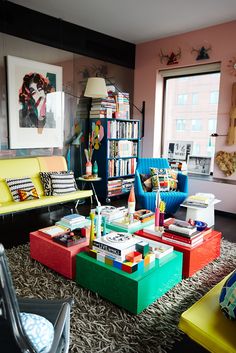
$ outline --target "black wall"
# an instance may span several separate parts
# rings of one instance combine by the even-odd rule
[[[0,0],[0,32],[4,33],[43,44],[75,53],[87,56],[106,61],[129,68],[134,68],[135,64],[135,45],[89,29],[58,19],[10,2],[5,0]]]

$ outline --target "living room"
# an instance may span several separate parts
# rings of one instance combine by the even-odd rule
[[[216,136],[209,136],[215,147],[215,154],[221,151],[225,152],[225,158],[220,165],[212,158],[213,175],[188,175],[189,196],[198,192],[214,194],[220,202],[215,205],[216,214],[215,227],[231,245],[235,242],[234,230],[236,207],[235,201],[236,189],[236,166],[231,154],[235,153],[234,143],[228,144],[227,140],[230,124],[230,114],[232,102],[232,89],[235,79],[235,64],[234,35],[236,27],[235,14],[236,8],[232,7],[231,13],[223,14],[216,19],[205,19],[191,27],[170,28],[168,32],[161,35],[158,31],[147,37],[125,37],[124,33],[119,35],[112,32],[105,32],[88,25],[71,21],[57,7],[51,12],[26,1],[2,1],[0,18],[1,28],[0,46],[1,68],[1,105],[0,156],[1,160],[9,160],[32,157],[65,156],[69,169],[73,170],[76,180],[85,173],[86,156],[84,150],[88,145],[89,140],[88,113],[90,105],[90,98],[83,96],[88,77],[103,75],[123,92],[129,92],[131,117],[138,120],[143,137],[140,141],[139,158],[157,158],[164,155],[163,136],[163,97],[164,83],[168,72],[175,76],[177,71],[195,68],[202,70],[216,64],[220,74]],[[51,135],[41,145],[28,133],[20,138],[14,107],[7,105],[14,89],[14,71],[21,59],[48,65],[62,68],[62,77],[60,91],[64,92],[63,124],[56,132],[56,137]],[[81,296],[84,307],[82,313],[77,306],[73,315],[80,317],[79,325],[90,332],[91,342],[75,338],[77,333],[74,327],[72,331],[73,345],[70,352],[88,352],[103,350],[107,352],[155,351],[154,336],[147,339],[149,324],[142,333],[137,329],[133,335],[132,320],[138,329],[139,318],[143,325],[146,320],[151,320],[153,306],[146,310],[146,315],[135,318],[130,315],[127,330],[127,335],[123,336],[117,325],[124,314],[124,310],[114,312],[114,305],[104,301],[98,295],[94,296],[78,287],[77,294]],[[28,232],[46,226],[47,211],[36,209],[31,212],[25,212],[1,217],[3,231],[1,243],[5,243],[11,254],[11,268],[15,268],[14,245],[28,242]],[[159,351],[187,351],[191,349],[201,353],[204,349],[185,338],[178,347],[178,341],[183,337],[177,330],[177,324],[167,320],[162,322]],[[85,321],[91,328],[84,326],[83,319],[90,307],[95,315],[96,306],[100,307],[98,316],[92,318],[99,324],[99,318],[106,309],[111,315],[117,335],[112,346],[111,335],[92,338],[92,321]],[[34,262],[35,270],[41,276],[39,287],[43,285],[43,276],[47,277],[47,295],[50,291],[55,294],[59,286],[52,289],[50,282],[56,278]],[[32,266],[30,259],[26,258],[26,249],[21,248],[22,260],[20,273],[15,270],[22,282],[24,269]],[[228,253],[229,269],[235,269],[235,249],[228,244],[223,253]],[[198,60],[193,48],[199,51],[202,46],[208,50],[209,57]],[[212,286],[219,282],[223,274],[213,266],[206,274],[208,279],[210,271],[216,271]],[[111,204],[119,207],[127,204],[127,196],[112,199]],[[90,205],[88,197],[85,205],[78,205],[78,211],[89,215]],[[186,8],[186,17],[196,11],[200,4],[192,4],[193,8]],[[180,55],[178,59],[169,65],[168,60],[172,52]],[[173,329],[173,336],[167,336],[166,343],[163,334],[169,326]],[[33,296],[29,288],[24,291],[20,285],[19,294],[26,296]],[[143,339],[129,344],[130,337],[136,339],[139,333]],[[11,67],[9,57],[17,58],[16,66]],[[185,209],[181,208],[176,215],[185,218]],[[98,176],[103,166],[102,160],[98,160]],[[155,320],[161,315],[162,309],[154,314]],[[68,283],[68,295],[74,284]],[[111,330],[105,322],[102,330]],[[142,113],[142,102],[145,102],[145,113]],[[67,287],[63,279],[60,286]],[[32,286],[33,281],[31,277],[28,287]],[[55,207],[55,214],[62,212]],[[230,162],[230,174],[226,173]],[[96,188],[101,184],[94,182]],[[9,238],[18,238],[22,236],[22,240]],[[104,343],[96,344],[100,340]],[[170,305],[171,300],[165,304]],[[171,22],[166,18],[166,23]],[[10,70],[13,76],[9,75]]]

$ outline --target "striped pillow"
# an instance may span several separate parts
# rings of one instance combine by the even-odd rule
[[[46,196],[50,196],[53,195],[52,185],[51,176],[53,175],[64,174],[62,175],[69,174],[74,175],[73,171],[56,171],[52,172],[39,172],[44,191],[44,195]],[[74,186],[77,191],[78,189],[78,188],[76,183],[76,181]]]
[[[18,192],[19,188],[21,190],[30,191],[35,187],[32,181],[29,177],[25,177],[21,178],[8,178],[7,177],[6,182],[9,188],[14,201],[19,202],[20,202],[20,197]]]
[[[51,175],[52,189],[52,195],[58,195],[68,193],[75,191],[76,191],[75,184],[74,174],[61,174],[55,175],[57,174],[53,174]]]

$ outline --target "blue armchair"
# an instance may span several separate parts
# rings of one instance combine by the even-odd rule
[[[169,165],[168,160],[164,158],[139,158],[135,176],[135,191],[136,199],[140,207],[154,211],[155,209],[156,192],[145,192],[142,185],[140,174],[150,174],[150,167],[161,168],[170,168]],[[177,191],[160,192],[161,201],[162,199],[166,204],[166,213],[170,214],[174,214],[177,210],[182,202],[185,200],[188,195],[188,177],[180,172],[178,174],[178,187]]]

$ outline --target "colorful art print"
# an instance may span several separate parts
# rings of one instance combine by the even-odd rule
[[[172,160],[176,160],[187,161],[188,155],[191,154],[193,145],[193,142],[189,141],[170,141],[168,147],[168,159]]]
[[[62,90],[62,67],[38,62],[12,56],[7,56],[7,75],[8,97],[9,132],[10,148],[14,149],[23,148],[32,148],[63,147],[64,113],[64,102]]]
[[[209,175],[211,171],[211,169],[212,157],[204,156],[197,156],[189,155],[188,158],[187,165],[187,169],[188,173],[192,173],[205,175]]]

